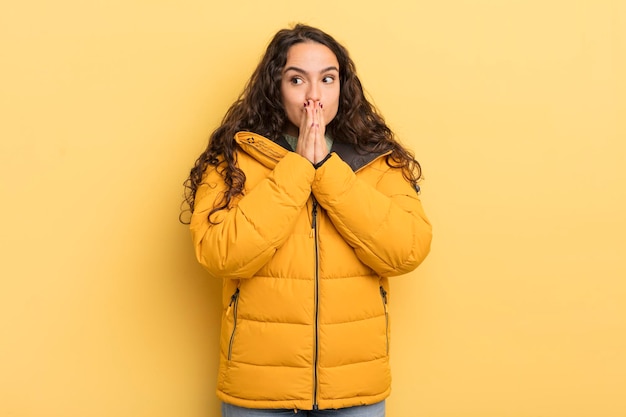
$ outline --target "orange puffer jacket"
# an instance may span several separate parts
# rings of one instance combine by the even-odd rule
[[[335,142],[330,157],[317,169],[306,159],[257,134],[240,131],[236,136],[238,165],[246,175],[244,195],[236,199],[227,210],[218,211],[208,221],[208,214],[225,189],[224,180],[217,169],[210,165],[196,194],[195,208],[190,225],[197,258],[213,277],[223,279],[221,349],[217,394],[223,402],[250,408],[329,409],[377,403],[390,394],[388,294],[388,277],[406,273],[416,268],[428,254],[431,240],[431,227],[423,211],[417,192],[403,177],[401,171],[388,166],[383,155],[357,154],[350,145]]]

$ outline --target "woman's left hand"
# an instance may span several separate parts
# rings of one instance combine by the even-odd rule
[[[296,152],[308,159],[311,163],[315,164],[323,160],[328,154],[328,150],[325,139],[325,121],[323,111],[323,105],[318,101],[308,100],[304,106],[299,133],[298,142],[296,148]]]

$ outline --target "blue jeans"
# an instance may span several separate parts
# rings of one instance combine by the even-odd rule
[[[316,410],[299,410],[295,411],[292,409],[252,409],[235,406],[230,404],[222,403],[222,417],[274,417],[278,416],[285,417],[385,417],[385,401],[371,405],[350,407],[338,409]]]

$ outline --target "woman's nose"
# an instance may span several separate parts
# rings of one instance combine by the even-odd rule
[[[307,100],[318,101],[320,100],[320,88],[317,84],[313,83],[309,85],[309,88],[307,92]]]

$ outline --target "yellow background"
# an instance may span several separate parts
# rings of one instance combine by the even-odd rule
[[[274,32],[298,20],[327,30],[349,48],[365,87],[401,140],[414,149],[425,170],[422,199],[435,228],[432,253],[423,266],[409,276],[393,279],[393,393],[388,402],[388,417],[626,417],[626,2],[619,0],[499,0],[387,1],[370,5],[357,0],[334,2],[170,0],[14,1],[0,11],[0,166],[2,203],[0,221],[0,416],[35,417],[218,416],[215,394],[220,283],[209,280],[194,260],[187,228],[177,221],[183,179],[230,103],[236,98]]]

